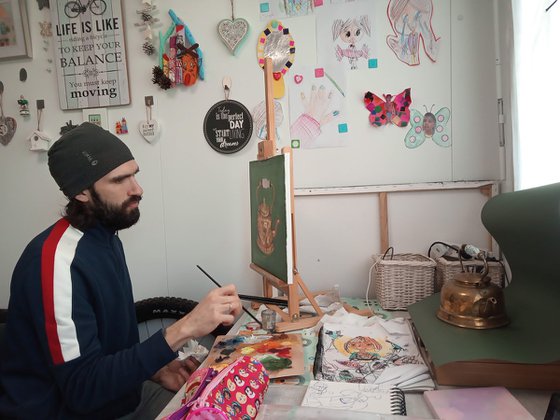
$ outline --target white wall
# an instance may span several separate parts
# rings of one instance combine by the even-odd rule
[[[235,15],[249,20],[251,35],[236,57],[232,56],[218,38],[215,30],[220,19],[231,17],[230,0],[198,2],[180,0],[158,1],[163,32],[169,23],[166,11],[169,6],[188,24],[206,56],[206,80],[191,87],[162,91],[150,82],[154,59],[141,53],[142,36],[135,26],[140,1],[127,0],[123,6],[127,24],[126,33],[132,105],[108,109],[110,124],[125,116],[131,133],[121,137],[131,148],[141,168],[138,178],[145,191],[140,222],[129,230],[121,232],[137,299],[160,295],[172,295],[200,299],[213,285],[195,268],[198,263],[222,283],[235,282],[242,293],[260,293],[260,277],[249,269],[250,255],[248,161],[256,159],[258,139],[254,135],[247,147],[232,155],[218,154],[208,146],[202,133],[202,121],[210,106],[224,98],[221,82],[226,75],[233,79],[231,97],[251,109],[264,98],[263,72],[256,63],[256,38],[266,23],[258,21],[258,0],[236,0]],[[52,50],[44,51],[38,25],[48,11],[38,11],[37,1],[27,0],[34,53],[34,58],[0,63],[0,78],[5,87],[3,102],[4,114],[16,118],[18,125],[16,136],[9,145],[0,147],[0,195],[1,199],[0,240],[0,307],[7,306],[11,273],[22,250],[31,238],[56,220],[65,201],[47,172],[46,155],[29,151],[26,139],[36,127],[35,100],[45,99],[45,107],[41,128],[55,138],[65,121],[82,122],[81,111],[61,111],[58,106],[55,74],[46,71]],[[344,295],[364,296],[372,254],[379,252],[378,202],[375,195],[298,196],[295,202],[298,263],[303,279],[311,289],[324,289],[338,282]],[[389,197],[390,243],[400,252],[426,252],[432,241],[467,242],[486,248],[487,234],[480,222],[480,210],[486,198],[477,191],[393,193]],[[490,8],[485,0],[434,0],[436,9],[448,13],[452,28],[459,14],[463,16],[460,39],[445,40],[449,49],[458,42],[469,45],[470,59],[460,64],[464,69],[455,69],[455,84],[462,84],[460,75],[480,71],[484,74],[481,82],[472,74],[468,80],[475,95],[464,94],[466,102],[454,95],[452,105],[462,112],[452,112],[456,128],[473,116],[495,113],[495,88],[492,51],[493,37],[492,19],[484,17]],[[462,179],[476,179],[469,171],[475,164],[481,179],[496,178],[497,155],[481,152],[487,142],[497,142],[495,128],[486,117],[480,126],[487,134],[475,138],[468,147],[463,143],[463,164],[457,171],[468,174]],[[147,94],[155,97],[153,116],[163,124],[163,134],[156,144],[148,144],[134,128],[145,118],[144,98]],[[303,35],[297,43],[296,62],[314,62],[315,54],[313,42]],[[285,21],[297,40],[298,33],[313,33],[307,17]],[[28,121],[19,116],[16,101],[21,93],[30,101],[32,116]],[[351,115],[351,122],[358,126],[368,120],[359,103],[360,112]],[[378,48],[379,54],[392,54],[383,41],[386,34],[381,33]],[[386,1],[376,3],[379,19],[385,19]],[[470,142],[466,125],[453,134]],[[19,70],[24,66],[30,76],[26,82],[19,82]],[[282,138],[288,139],[288,128],[286,123],[280,127]],[[434,181],[419,171],[417,181]],[[355,91],[365,92],[373,87],[357,85]],[[402,63],[403,75],[411,71]],[[352,171],[352,161],[344,170]],[[385,87],[378,81],[380,93]],[[468,93],[469,86],[460,87]]]

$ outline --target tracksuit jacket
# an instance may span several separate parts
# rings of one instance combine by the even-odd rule
[[[30,242],[17,263],[12,278],[5,337],[0,356],[0,418],[68,419],[77,418],[110,419],[132,412],[139,403],[142,383],[177,356],[166,343],[161,331],[140,344],[131,283],[121,241],[115,233],[101,225],[97,225],[83,232],[70,225],[66,219],[61,219]]]

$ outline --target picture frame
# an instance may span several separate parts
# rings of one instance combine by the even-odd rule
[[[24,58],[32,58],[32,53],[31,40],[27,10],[25,0],[0,0],[0,61]]]
[[[107,108],[90,108],[82,110],[83,118],[83,122],[90,122],[98,125],[104,129],[109,131],[108,123]]]
[[[50,9],[53,37],[52,41],[55,46],[53,64],[56,70],[59,101],[61,110],[85,109],[95,107],[111,107],[131,104],[125,36],[125,27],[123,15],[123,2],[119,0],[106,0],[88,2],[64,1],[50,1]]]
[[[293,235],[292,228],[291,181],[290,158],[284,154],[280,154],[267,159],[249,162],[251,224],[251,262],[262,269],[288,284],[293,284],[294,278]]]

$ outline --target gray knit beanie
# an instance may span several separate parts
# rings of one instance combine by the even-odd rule
[[[91,186],[101,178],[122,164],[134,159],[133,155],[125,143],[108,131],[95,124],[85,122],[61,136],[59,140],[54,143],[48,152],[48,162],[50,173],[62,191],[67,197],[72,198]]]

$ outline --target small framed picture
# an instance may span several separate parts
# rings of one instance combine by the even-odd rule
[[[89,108],[82,111],[83,115],[83,121],[92,123],[98,125],[106,130],[109,130],[108,124],[107,113],[107,108]]]
[[[32,57],[31,38],[29,28],[29,23],[25,0],[0,0],[0,60],[7,60],[21,58]]]

